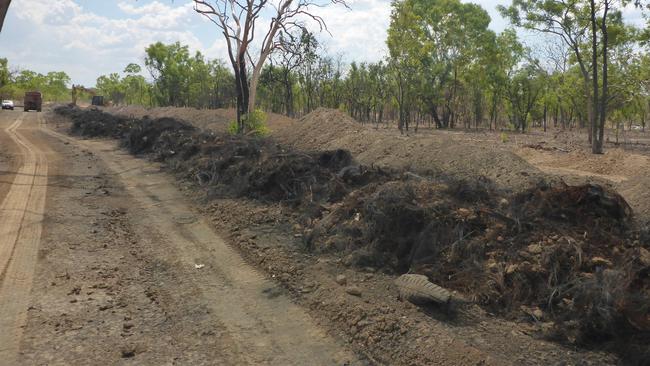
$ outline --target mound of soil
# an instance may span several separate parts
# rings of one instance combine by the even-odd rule
[[[496,149],[494,145],[465,143],[459,144],[452,134],[417,134],[409,136],[396,134],[395,131],[381,130],[360,124],[338,110],[320,108],[285,128],[276,129],[272,136],[282,143],[301,150],[321,150],[342,149],[349,150],[361,164],[409,170],[424,174],[433,172],[442,173],[470,181],[485,177],[500,187],[515,192],[520,191],[547,177],[523,159],[507,149]]]
[[[155,159],[166,163],[185,178],[195,180],[200,184],[209,186],[211,194],[230,195],[246,195],[253,198],[297,204],[314,205],[318,203],[339,200],[361,181],[375,175],[381,175],[381,171],[358,168],[356,173],[350,173],[353,161],[349,152],[342,150],[315,152],[298,152],[286,150],[271,140],[245,136],[235,136],[200,130],[185,122],[166,117],[157,119],[144,118],[139,120],[128,119],[99,111],[95,109],[83,110],[67,106],[57,108],[54,112],[72,119],[71,133],[92,137],[111,137],[120,139],[121,145],[134,154],[148,154]]]
[[[586,345],[607,341],[650,339],[650,279],[646,256],[650,243],[631,230],[631,210],[621,196],[601,186],[539,185],[512,197],[500,197],[495,191],[488,191],[487,200],[469,201],[457,198],[448,184],[423,180],[402,179],[363,187],[332,207],[305,232],[308,244],[317,251],[350,253],[345,260],[352,265],[378,267],[398,273],[412,272],[425,274],[435,283],[464,294],[490,311],[509,318],[522,319],[544,325],[544,334],[562,342]],[[631,350],[630,354],[639,355],[640,350]]]
[[[90,137],[110,137],[119,139],[123,137],[132,127],[133,120],[125,118],[112,116],[95,109],[83,110],[67,106],[55,108],[56,113],[64,116],[70,118],[72,122],[71,133],[75,135]]]
[[[222,134],[197,129],[183,122],[171,119],[130,120],[91,110],[85,111],[63,107],[55,111],[71,118],[73,132],[91,136],[117,137],[133,153],[150,155],[183,177],[203,186],[210,195],[244,196],[262,201],[289,205],[300,219],[305,246],[316,252],[336,253],[350,265],[377,267],[389,273],[413,272],[427,275],[433,282],[460,293],[494,313],[547,325],[545,334],[561,341],[586,345],[616,341],[631,345],[647,344],[650,334],[650,234],[633,226],[630,207],[620,195],[605,187],[593,184],[570,186],[555,182],[542,181],[512,194],[481,174],[444,175],[435,170],[419,175],[405,169],[398,171],[359,165],[348,150],[330,149],[303,151],[283,147],[270,139]],[[625,350],[633,357],[645,356],[648,349]],[[363,136],[358,144],[368,144]],[[307,138],[318,138],[312,133]]]
[[[148,118],[144,118],[137,123],[132,124],[121,144],[132,153],[137,154],[151,152],[155,146],[159,150],[161,149],[157,145],[158,140],[166,131],[178,137],[183,138],[185,134],[195,132],[196,128],[186,123],[170,118],[162,118],[154,120]],[[87,125],[92,125],[92,123],[87,123]]]
[[[152,119],[165,118],[171,118],[189,123],[196,127],[203,129],[209,129],[218,132],[226,132],[230,122],[236,118],[236,113],[234,109],[203,109],[176,107],[161,107],[147,108],[140,106],[117,106],[115,107],[105,107],[101,109],[108,113],[127,118],[143,118],[147,116]],[[271,131],[281,128],[292,123],[293,120],[285,116],[272,113],[267,113],[267,125]]]
[[[568,153],[548,152],[541,152],[528,148],[517,150],[517,153],[532,164],[550,173],[558,174],[566,177],[573,176],[591,177],[610,182],[631,204],[638,219],[650,220],[650,192],[647,188],[650,184],[650,178],[646,171],[646,167],[650,165],[650,158],[641,151],[636,152],[619,148],[610,148],[606,150],[605,154],[599,155],[590,154],[586,148],[572,151]]]

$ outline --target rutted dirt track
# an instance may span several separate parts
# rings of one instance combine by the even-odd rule
[[[0,207],[0,300],[0,330],[0,359],[9,364],[14,363],[26,317],[26,313],[39,243],[41,235],[41,226],[44,212],[48,170],[48,165],[45,152],[26,138],[21,129],[25,115],[21,114],[5,131],[20,148],[23,164],[16,174],[13,182]],[[28,117],[32,125],[36,119],[40,125],[41,118],[35,119],[32,114]]]
[[[11,153],[21,156],[20,167],[5,197],[0,214],[0,256],[3,274],[0,296],[1,321],[0,326],[1,364],[117,364],[134,360],[146,364],[244,364],[323,365],[358,364],[358,360],[341,342],[326,335],[302,309],[292,303],[278,288],[249,266],[199,217],[183,201],[182,194],[152,165],[119,152],[111,143],[79,142],[42,127],[40,114],[2,113],[2,127],[20,149]],[[54,161],[48,176],[48,161]]]
[[[259,207],[247,199],[223,199],[196,207],[198,192],[179,182],[149,161],[132,157],[111,141],[82,140],[62,134],[69,125],[57,118],[48,119],[37,113],[3,112],[0,116],[0,142],[13,141],[0,146],[0,200],[17,203],[15,208],[1,210],[0,231],[14,235],[12,254],[2,254],[9,264],[7,274],[21,283],[8,282],[9,276],[2,276],[0,339],[2,343],[0,365],[138,364],[257,365],[438,364],[442,365],[567,364],[613,364],[617,358],[607,353],[581,350],[535,339],[532,327],[497,318],[473,305],[454,319],[446,318],[440,310],[422,309],[396,299],[392,276],[366,268],[353,270],[333,256],[314,256],[296,249],[293,233],[285,235],[281,217],[268,221],[277,207]],[[354,295],[334,279],[343,272],[349,285],[359,284],[361,294]],[[234,244],[231,248],[213,228]],[[17,200],[14,192],[28,191]],[[251,224],[259,218],[265,225]],[[260,209],[268,213],[257,217]]]

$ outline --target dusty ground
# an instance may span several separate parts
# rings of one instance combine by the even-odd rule
[[[298,302],[310,308],[316,319],[331,319],[322,323],[333,332],[347,336],[357,352],[366,355],[373,363],[396,364],[467,364],[479,362],[491,364],[542,364],[560,362],[577,363],[579,359],[593,364],[612,363],[615,359],[611,355],[586,352],[575,352],[551,343],[534,339],[545,323],[531,325],[525,318],[523,322],[510,322],[499,319],[475,307],[466,308],[455,318],[447,318],[440,309],[422,309],[397,301],[393,275],[378,273],[369,268],[351,267],[344,257],[322,255],[314,256],[303,249],[300,227],[296,228],[297,217],[292,214],[292,208],[239,199],[215,199],[211,196],[208,205],[203,211],[213,217],[215,225],[223,232],[227,232],[251,263],[259,267],[286,287]],[[200,208],[205,206],[206,188],[193,186],[193,181],[184,183],[187,193],[199,188],[192,196]],[[345,275],[348,283],[342,286],[334,281],[336,275]],[[361,297],[349,293],[349,286],[358,287]]]
[[[242,260],[185,201],[180,193],[156,166],[120,153],[109,143],[77,142],[44,127],[42,114],[17,112],[0,114],[2,133],[13,137],[22,149],[9,151],[23,161],[4,200],[2,215],[12,215],[0,221],[2,233],[0,244],[2,283],[0,289],[0,353],[3,364],[118,364],[135,362],[139,364],[312,364],[335,365],[364,363],[337,337],[328,336],[301,307],[293,304],[279,288]]]
[[[0,134],[2,141],[13,141],[12,133],[31,144],[34,158],[45,157],[48,174],[28,173],[34,180],[47,178],[47,184],[28,184],[47,189],[43,220],[31,220],[43,230],[34,248],[38,253],[31,262],[31,275],[30,286],[7,290],[5,274],[0,299],[23,299],[12,315],[2,307],[2,333],[14,346],[0,348],[3,361],[15,358],[19,364],[296,364],[492,365],[615,364],[617,357],[601,352],[572,349],[535,338],[542,323],[531,325],[530,319],[514,322],[502,320],[472,305],[451,316],[437,308],[421,308],[398,300],[392,276],[367,268],[352,267],[340,256],[309,254],[302,245],[301,231],[288,207],[241,199],[210,199],[191,182],[179,182],[160,171],[160,166],[122,153],[112,142],[73,139],[64,135],[68,124],[30,112],[17,128]],[[491,174],[514,189],[542,172],[513,155],[483,154],[481,149],[473,149],[463,157],[488,164],[503,165],[503,173]],[[393,163],[407,161],[421,144],[435,148],[437,140],[406,139],[386,148]],[[16,181],[10,172],[19,170],[29,154],[5,143],[6,153],[0,155],[3,181]],[[415,160],[426,169],[436,170],[450,161],[434,158],[432,166],[423,155]],[[450,168],[474,177],[471,166],[454,158]],[[2,131],[11,126],[21,113],[1,113]],[[362,159],[372,159],[366,146],[357,146]],[[314,149],[324,131],[317,132],[311,137]],[[509,161],[518,167],[513,173],[506,168]],[[344,285],[334,281],[340,275],[346,276]],[[23,241],[15,241],[15,248],[21,248]],[[310,132],[293,128],[299,134]]]

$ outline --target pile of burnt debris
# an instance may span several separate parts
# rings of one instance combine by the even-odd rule
[[[469,182],[438,175],[420,175],[416,172],[394,171],[358,165],[348,151],[296,151],[279,145],[270,138],[231,135],[198,129],[187,123],[169,118],[153,119],[132,119],[114,116],[98,110],[58,107],[56,113],[69,117],[72,123],[70,133],[87,137],[108,137],[117,139],[130,152],[163,162],[168,169],[206,189],[210,197],[243,197],[290,206],[298,215],[306,247],[313,252],[339,253],[349,265],[372,266],[387,272],[399,274],[407,272],[425,274],[434,283],[463,294],[472,301],[504,317],[525,319],[544,326],[545,334],[557,341],[588,346],[616,341],[626,345],[623,352],[630,358],[650,357],[650,244],[648,231],[632,221],[632,210],[621,196],[608,188],[591,184],[576,186],[544,182],[517,193],[503,192],[486,179]]]

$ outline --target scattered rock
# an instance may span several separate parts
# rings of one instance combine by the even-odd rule
[[[476,216],[472,210],[465,208],[458,208],[456,211],[457,216],[463,220],[467,220],[476,218]]]
[[[355,286],[348,286],[345,291],[349,294],[351,295],[360,297],[362,294],[361,290],[359,287]]]
[[[136,350],[134,346],[130,345],[122,348],[121,353],[121,357],[124,358],[131,358],[135,356],[136,352]]]
[[[339,274],[341,275],[337,275],[335,280],[337,284],[338,284],[342,286],[347,284],[347,278],[345,275]]]
[[[539,321],[543,318],[544,314],[542,310],[538,307],[532,307],[524,306],[522,305],[520,309],[526,314],[527,314],[532,317],[537,321]]]
[[[612,262],[609,260],[602,257],[600,257],[596,256],[596,257],[591,258],[591,262],[592,266],[597,267],[595,266],[604,267],[610,267],[612,266]]]
[[[527,247],[528,252],[532,254],[538,254],[542,253],[543,248],[542,247],[540,244],[532,244]]]
[[[640,249],[639,247],[639,259],[643,265],[648,266],[650,266],[650,251],[646,249],[641,247]]]

